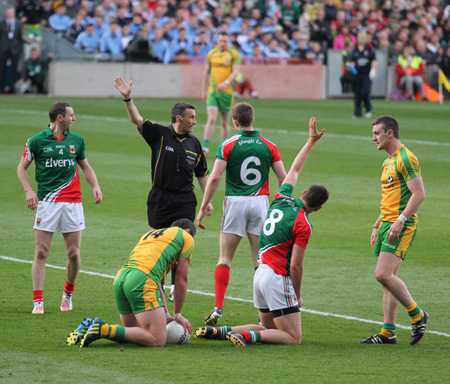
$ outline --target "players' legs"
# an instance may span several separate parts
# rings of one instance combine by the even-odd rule
[[[227,138],[230,134],[229,121],[230,113],[228,112],[226,113],[221,113],[221,140],[223,140]]]
[[[238,246],[241,240],[240,236],[234,234],[224,233],[220,232],[220,256],[215,271],[215,308],[219,307],[222,308],[230,276],[230,266]]]
[[[268,329],[276,329],[276,326],[274,321],[273,316],[271,312],[264,312],[260,311],[259,314],[260,321],[263,326]]]
[[[141,326],[136,317],[135,314],[131,313],[127,314],[120,314],[120,316],[121,322],[124,327],[141,327]]]
[[[32,272],[33,290],[43,290],[44,283],[45,277],[45,266],[47,258],[49,254],[53,233],[39,230],[35,230],[35,239],[36,243],[35,252],[35,257],[32,266]]]
[[[253,263],[255,269],[258,268],[258,263],[259,243],[259,236],[248,233],[247,234],[251,250],[252,257]]]
[[[276,329],[268,329],[260,332],[261,337],[260,341],[263,343],[278,344],[300,344],[302,335],[301,328],[301,312],[295,312],[284,316],[280,316],[273,319]]]
[[[387,287],[383,286],[383,319],[384,323],[392,324],[396,324],[396,317],[398,309],[399,302],[392,294]],[[401,264],[397,264],[399,265],[394,269],[393,274],[397,277]]]
[[[409,307],[414,302],[406,286],[402,280],[396,276],[401,265],[402,259],[393,254],[385,252],[381,252],[378,258],[378,261],[375,272],[375,276],[377,280],[381,284],[405,307]]]
[[[70,284],[75,284],[77,276],[79,272],[81,264],[80,251],[81,243],[82,231],[76,231],[78,232],[63,233],[63,234],[67,256],[66,273],[66,281]]]
[[[208,106],[207,109],[207,121],[205,125],[204,132],[204,138],[203,147],[205,148],[209,148],[209,143],[212,138],[218,114],[218,107],[216,106]]]
[[[139,345],[155,347],[163,347],[166,342],[166,320],[163,306],[158,308],[134,314],[140,326],[128,327],[125,328],[125,332],[124,341],[130,342]],[[121,319],[123,320],[122,315],[121,314]]]

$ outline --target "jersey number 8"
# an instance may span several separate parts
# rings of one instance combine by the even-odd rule
[[[268,236],[274,233],[275,229],[275,224],[282,220],[283,214],[282,210],[277,209],[273,209],[275,210],[271,211],[269,216],[266,220],[263,227],[263,231],[266,236]]]

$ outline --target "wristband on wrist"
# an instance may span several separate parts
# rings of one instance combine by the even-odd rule
[[[169,312],[165,312],[165,315],[166,319],[170,318],[171,316]]]
[[[397,219],[398,220],[400,220],[403,224],[405,223],[407,219],[406,216],[405,216],[402,214],[401,213]]]
[[[380,227],[373,226],[374,229],[378,229]]]
[[[131,97],[127,99],[123,99],[123,102],[128,102],[132,100],[132,98]]]
[[[230,81],[228,79],[223,82],[228,85],[230,84]]]
[[[175,318],[179,318],[182,317],[181,314],[182,313],[175,313],[174,316]]]

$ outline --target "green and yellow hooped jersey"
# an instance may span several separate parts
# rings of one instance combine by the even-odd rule
[[[225,50],[221,52],[218,48],[214,48],[208,52],[207,59],[207,63],[210,68],[210,76],[208,92],[213,92],[217,91],[217,85],[225,81],[231,74],[233,69],[233,65],[237,65],[241,63],[239,52],[233,48],[229,47]],[[232,94],[234,88],[234,84],[232,81],[228,86],[223,93],[228,94]]]

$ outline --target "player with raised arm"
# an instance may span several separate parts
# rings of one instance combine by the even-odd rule
[[[248,324],[243,326],[201,327],[194,332],[196,337],[212,339],[229,339],[236,347],[244,347],[249,343],[254,343],[258,342],[276,344],[300,344],[302,335],[300,307],[303,303],[301,292],[303,273],[303,263],[306,247],[312,231],[312,227],[308,215],[313,212],[318,211],[328,199],[329,193],[325,187],[317,184],[310,186],[308,190],[303,192],[299,199],[294,198],[293,191],[301,171],[313,146],[324,133],[324,129],[319,133],[316,126],[316,118],[312,117],[309,123],[309,139],[295,159],[286,177],[268,211],[259,242],[259,259],[260,265],[255,274],[253,287],[254,303],[255,307],[259,309],[262,326]]]
[[[206,215],[208,204],[217,190],[222,174],[226,170],[226,185],[225,198],[223,204],[223,216],[220,234],[220,255],[215,271],[215,306],[205,320],[207,325],[215,325],[223,314],[223,304],[230,277],[230,267],[241,239],[247,234],[250,245],[254,268],[258,268],[258,247],[259,237],[269,206],[268,198],[269,192],[269,174],[271,167],[276,175],[280,186],[286,175],[285,170],[278,150],[275,144],[253,129],[254,115],[253,107],[247,103],[238,103],[232,109],[232,119],[237,133],[221,142],[217,152],[214,166],[206,186],[202,204],[197,216],[197,225],[201,228],[205,227],[202,223],[202,219]]]

